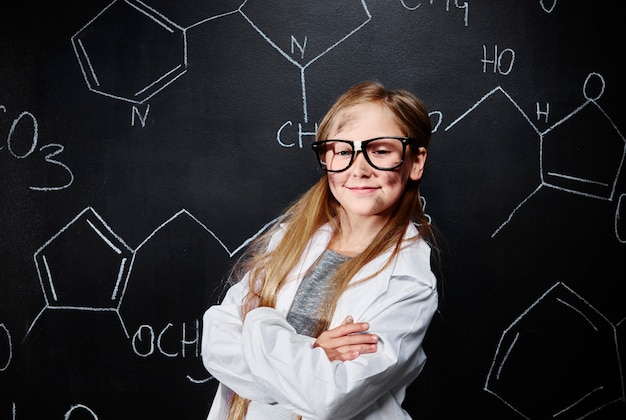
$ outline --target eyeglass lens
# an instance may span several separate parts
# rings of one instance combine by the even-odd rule
[[[402,163],[404,156],[404,144],[401,139],[389,138],[381,138],[364,142],[364,152],[366,159],[374,168],[384,170],[394,169]],[[351,164],[355,156],[354,146],[352,142],[340,140],[329,140],[322,143],[318,151],[320,162],[330,171],[341,171],[347,169]]]

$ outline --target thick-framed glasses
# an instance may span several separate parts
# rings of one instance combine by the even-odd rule
[[[312,142],[312,148],[316,153],[320,167],[327,172],[341,172],[347,170],[354,161],[355,157],[358,152],[362,152],[367,162],[374,168],[380,170],[387,171],[396,169],[401,166],[404,161],[407,145],[420,146],[416,139],[408,137],[401,137],[387,136],[358,141],[354,141],[334,139]]]

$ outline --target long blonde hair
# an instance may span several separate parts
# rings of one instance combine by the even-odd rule
[[[250,287],[242,308],[242,318],[251,310],[258,307],[275,307],[278,293],[295,267],[312,235],[324,224],[331,223],[334,236],[342,229],[337,220],[342,208],[331,192],[328,184],[327,175],[323,175],[308,191],[291,204],[272,227],[248,246],[245,253],[231,272],[230,280],[239,281],[244,273],[249,273]],[[419,227],[419,235],[432,245],[435,239],[433,231],[423,210],[418,182],[409,179],[404,192],[391,217],[370,245],[360,254],[348,260],[339,267],[330,282],[332,293],[328,293],[319,311],[315,336],[328,329],[337,303],[343,292],[351,285],[350,281],[363,266],[389,249],[393,250],[390,259],[379,271],[384,269],[400,251],[407,226],[414,221]],[[361,103],[378,103],[391,112],[398,126],[405,130],[405,135],[417,139],[421,146],[428,147],[431,135],[431,124],[425,105],[415,96],[406,90],[388,90],[379,82],[363,82],[351,88],[338,99],[320,122],[317,134],[319,140],[327,139],[331,130],[341,123],[346,109]],[[245,418],[249,401],[232,392],[228,420],[240,420]],[[272,235],[282,226],[286,230],[280,243],[270,251],[266,250]],[[408,149],[409,158],[417,151]]]

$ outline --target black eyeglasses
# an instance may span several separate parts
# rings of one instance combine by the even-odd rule
[[[399,137],[389,136],[387,137],[378,137],[361,141],[354,141],[333,139],[313,142],[312,147],[317,155],[319,164],[322,169],[328,172],[341,172],[347,170],[353,162],[357,153],[362,151],[366,160],[373,168],[386,171],[395,169],[401,166],[404,160],[407,145],[412,145],[416,147],[420,147],[416,139],[408,137]]]

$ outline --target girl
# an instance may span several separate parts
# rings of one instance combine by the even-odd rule
[[[313,187],[288,208],[279,221],[248,248],[246,256],[232,272],[236,282],[228,291],[221,304],[210,307],[203,316],[202,356],[205,367],[220,382],[208,419],[408,419],[410,415],[401,407],[407,386],[418,376],[426,360],[422,345],[423,339],[438,304],[436,279],[429,265],[433,233],[421,205],[419,182],[423,173],[431,131],[428,113],[421,101],[405,90],[390,91],[377,82],[364,82],[353,87],[339,98],[321,121],[313,148],[325,174]]]

